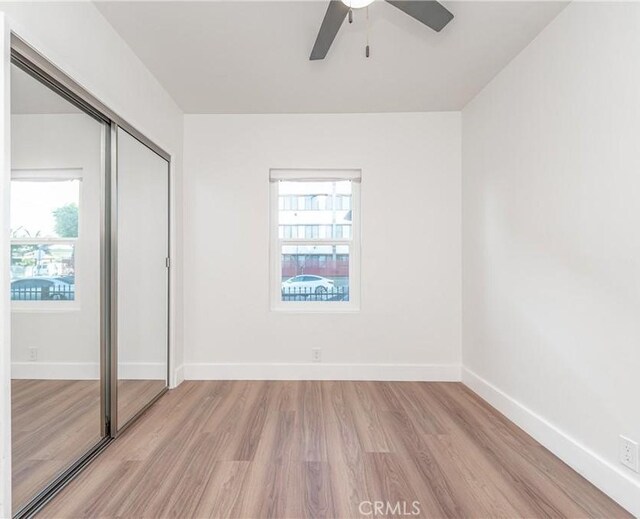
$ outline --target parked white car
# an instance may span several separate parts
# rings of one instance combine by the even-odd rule
[[[299,275],[288,279],[282,283],[282,291],[286,294],[291,293],[324,294],[334,289],[334,281],[324,277],[315,275]]]

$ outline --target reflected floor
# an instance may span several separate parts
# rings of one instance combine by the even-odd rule
[[[118,421],[119,427],[123,426],[131,419],[155,397],[165,388],[166,384],[164,380],[119,380],[117,385],[118,397]]]
[[[96,380],[29,380],[12,380],[12,504],[14,512],[21,508],[47,484],[101,439],[100,403],[100,382]]]
[[[100,382],[96,380],[22,380],[12,380],[12,504],[14,512],[23,507],[50,482],[101,440]],[[163,380],[120,380],[118,384],[119,422],[124,423],[133,417],[144,405],[155,397],[166,386]]]

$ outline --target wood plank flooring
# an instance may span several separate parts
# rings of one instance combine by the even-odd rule
[[[222,381],[218,382],[186,382],[163,397],[40,513],[39,518],[304,518],[402,517],[420,510],[414,517],[437,518],[517,518],[577,517],[628,518],[632,516],[459,383]],[[382,502],[385,514],[367,515],[376,502]]]

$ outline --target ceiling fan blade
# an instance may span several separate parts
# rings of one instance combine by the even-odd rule
[[[387,2],[419,21],[426,25],[437,32],[441,31],[454,17],[452,13],[446,9],[443,5],[436,1],[432,0],[387,0]]]
[[[348,13],[350,9],[340,0],[331,0],[328,7],[319,32],[310,56],[310,60],[317,60],[324,59],[327,54],[332,43],[337,33]]]

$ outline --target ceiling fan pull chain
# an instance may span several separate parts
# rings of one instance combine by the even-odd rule
[[[349,8],[348,17],[350,25],[352,22],[353,24],[353,12],[351,8]]]
[[[369,43],[370,37],[370,31],[369,12],[369,8],[367,5],[366,10],[366,47],[365,52],[366,58],[370,58],[370,47]]]

